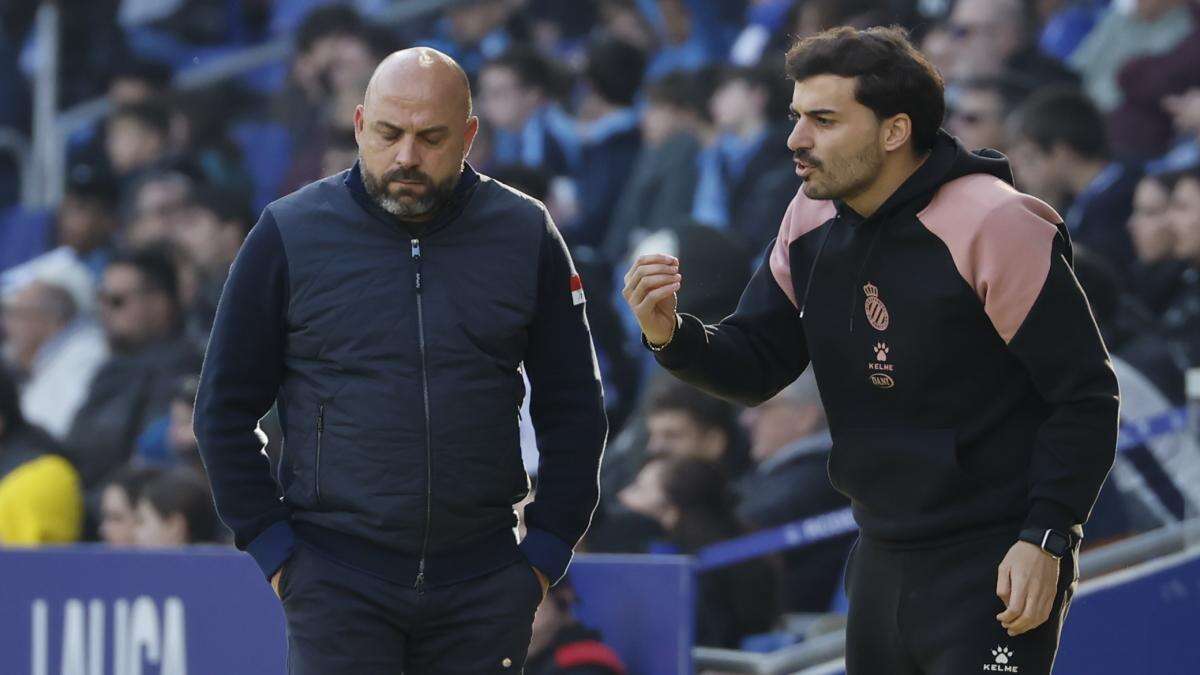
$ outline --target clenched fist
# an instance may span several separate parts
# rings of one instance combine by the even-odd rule
[[[679,260],[671,256],[654,254],[639,257],[625,276],[623,296],[633,311],[644,335],[651,345],[662,345],[670,341],[677,326],[677,301],[676,292],[680,289],[682,277],[679,272]]]

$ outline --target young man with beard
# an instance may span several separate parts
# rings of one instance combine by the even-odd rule
[[[360,159],[351,169],[307,186],[268,206],[235,260],[219,304],[196,403],[195,432],[221,517],[281,596],[288,627],[289,673],[326,675],[376,673],[521,672],[529,642],[534,612],[550,585],[563,576],[598,499],[598,467],[606,433],[602,394],[585,314],[583,292],[565,245],[542,204],[475,171],[464,163],[478,128],[466,76],[452,59],[430,48],[394,52],[379,65],[354,116]],[[532,384],[532,415],[541,454],[538,495],[524,510],[528,534],[518,547],[513,506],[530,492],[519,448],[518,412],[523,396],[522,367]],[[277,402],[285,442],[276,475],[259,452],[256,423]]]
[[[1000,154],[973,154],[940,128],[944,113],[942,79],[899,29],[840,29],[800,40],[787,54],[788,75],[796,82],[790,108],[795,123],[788,142],[803,184],[733,315],[714,326],[676,312],[675,293],[683,283],[677,259],[655,254],[639,259],[626,276],[625,294],[659,363],[682,379],[720,396],[757,406],[795,379],[812,362],[834,442],[828,470],[835,486],[849,496],[862,532],[848,570],[847,670],[850,674],[947,675],[981,671],[1049,673],[1077,575],[1076,552],[1089,512],[1114,458],[1118,409],[1117,382],[1091,313],[1072,271],[1070,237],[1052,208],[1014,189],[1008,163]]]

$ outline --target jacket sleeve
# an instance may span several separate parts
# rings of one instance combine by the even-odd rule
[[[216,508],[223,522],[233,531],[237,547],[250,553],[269,579],[290,556],[295,543],[287,506],[282,503],[256,428],[273,404],[283,377],[288,291],[287,263],[280,234],[272,214],[266,210],[248,235],[231,268],[219,302],[201,374],[194,416],[194,428],[201,456],[212,487]]]
[[[1118,425],[1118,388],[1115,374],[1087,300],[1073,272],[1069,239],[1051,210],[1030,197],[999,206],[987,216],[976,241],[978,275],[974,282],[983,300],[985,310],[1010,352],[1024,365],[1036,390],[1052,411],[1037,432],[1030,467],[1030,506],[1025,526],[1066,531],[1085,522],[1114,460]]]
[[[537,438],[540,460],[535,498],[525,509],[527,535],[520,545],[528,561],[555,583],[566,573],[574,547],[587,529],[599,497],[599,466],[607,435],[602,386],[581,292],[573,294],[574,265],[560,233],[546,214],[545,231],[540,251],[537,310],[530,329],[524,364],[531,386],[531,414]]]
[[[787,245],[775,239],[767,248],[761,263],[748,284],[734,313],[715,325],[705,325],[695,316],[680,314],[680,323],[673,338],[666,348],[654,354],[658,362],[679,378],[718,397],[749,406],[757,405],[771,398],[800,375],[809,362],[806,340],[798,310],[780,286],[772,270],[771,259],[776,247]]]

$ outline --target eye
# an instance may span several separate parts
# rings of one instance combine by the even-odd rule
[[[833,121],[827,118],[819,117],[815,119],[816,124],[821,127],[829,127],[833,125]]]

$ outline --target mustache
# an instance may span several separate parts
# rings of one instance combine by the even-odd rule
[[[802,162],[813,167],[818,168],[822,166],[822,162],[818,160],[807,151],[805,150],[800,150],[793,153],[794,162]]]
[[[384,183],[388,183],[399,180],[406,181],[418,181],[427,185],[432,184],[431,178],[426,174],[416,169],[405,169],[401,168],[390,171],[384,174],[382,178]]]

